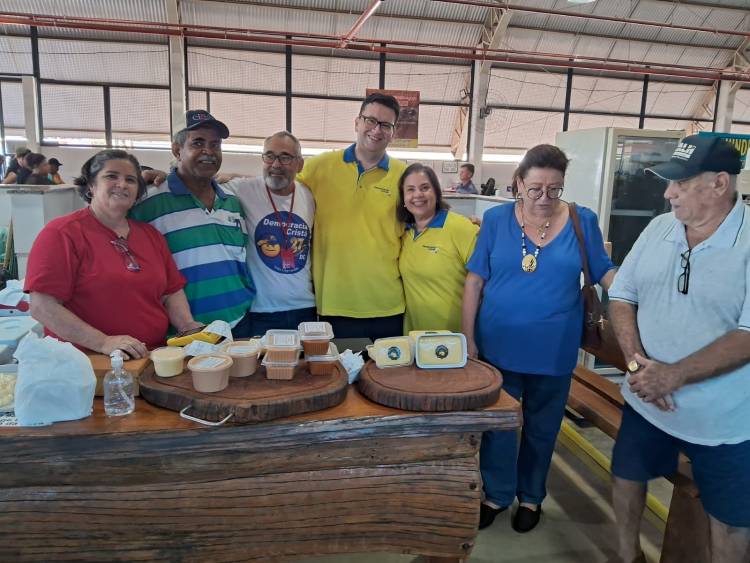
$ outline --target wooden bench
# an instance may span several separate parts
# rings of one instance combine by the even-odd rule
[[[664,537],[660,563],[710,563],[710,541],[708,517],[704,510],[699,497],[699,492],[692,478],[692,473],[689,460],[681,455],[678,472],[668,478],[674,485]],[[579,364],[575,369],[568,401],[568,406],[615,440],[621,423],[624,400],[617,385]]]

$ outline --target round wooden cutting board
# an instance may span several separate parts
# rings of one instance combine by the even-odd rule
[[[465,367],[461,368],[433,369],[422,369],[415,366],[381,369],[377,368],[373,361],[369,361],[364,367],[360,375],[359,386],[361,393],[376,403],[404,410],[421,411],[453,411],[477,409],[488,406],[496,402],[499,396],[502,384],[501,373],[491,365],[477,360],[469,359]]]
[[[180,375],[169,378],[162,378],[155,375],[152,363],[147,367],[140,379],[140,393],[145,400],[158,406],[177,411],[190,406],[186,414],[209,421],[220,421],[232,412],[234,416],[228,421],[240,423],[265,421],[328,408],[342,403],[347,394],[348,378],[346,370],[338,362],[333,373],[327,376],[313,376],[307,371],[305,362],[301,362],[292,380],[268,380],[265,376],[265,368],[260,365],[255,374],[244,378],[230,378],[228,388],[216,393],[200,393],[193,388],[191,374],[187,369]]]

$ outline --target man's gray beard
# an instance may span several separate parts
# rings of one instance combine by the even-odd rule
[[[291,184],[293,180],[289,180],[286,178],[279,178],[268,175],[264,175],[264,180],[266,185],[270,190],[275,191],[281,191],[287,189]]]

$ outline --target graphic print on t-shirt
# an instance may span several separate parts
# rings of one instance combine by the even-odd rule
[[[279,214],[286,227],[286,233],[282,233],[282,227],[275,213],[268,214],[259,221],[256,227],[254,237],[256,249],[262,262],[273,271],[284,274],[295,274],[304,268],[308,260],[310,247],[310,228],[301,217],[296,214],[281,210]]]

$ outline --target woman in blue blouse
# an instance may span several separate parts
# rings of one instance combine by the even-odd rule
[[[498,514],[509,507],[517,496],[520,505],[512,519],[512,527],[519,532],[531,531],[539,522],[546,480],[557,434],[559,430],[582,335],[583,309],[581,294],[581,261],[578,243],[569,213],[569,204],[561,200],[565,172],[569,161],[561,150],[551,145],[538,145],[527,152],[514,174],[513,185],[516,203],[498,206],[485,213],[475,251],[467,266],[469,272],[465,284],[462,325],[471,357],[479,356],[502,371],[505,391],[522,402],[524,424],[519,448],[514,432],[485,432],[479,456],[486,498],[481,507],[480,529],[489,526]],[[607,289],[613,280],[615,269],[605,250],[596,215],[588,208],[578,207],[592,279]]]

